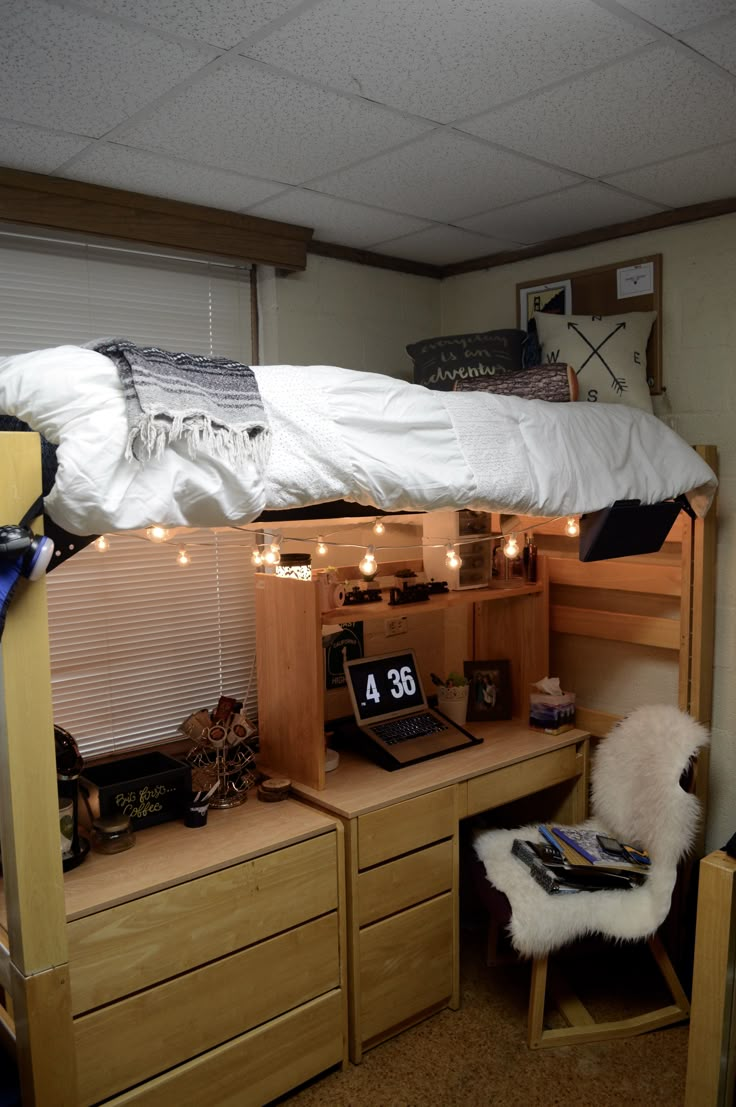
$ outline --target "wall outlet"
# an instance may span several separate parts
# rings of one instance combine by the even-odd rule
[[[408,632],[408,620],[406,616],[398,616],[391,618],[385,619],[384,626],[385,636],[387,637],[405,634]]]

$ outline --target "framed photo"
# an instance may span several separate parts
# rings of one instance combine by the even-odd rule
[[[511,720],[512,711],[510,661],[506,659],[483,661],[464,661],[464,674],[468,680],[469,686],[467,717],[469,721]]]
[[[555,314],[570,314],[572,305],[571,280],[563,279],[549,283],[532,286],[518,286],[519,298],[519,327],[524,330],[528,329],[529,321],[535,312],[542,311]]]

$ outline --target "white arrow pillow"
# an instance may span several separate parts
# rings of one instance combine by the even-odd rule
[[[566,363],[572,367],[578,379],[578,401],[626,404],[652,413],[652,402],[647,381],[647,364],[646,351],[649,335],[656,316],[656,312],[635,312],[616,316],[564,315],[534,313],[544,363]]]

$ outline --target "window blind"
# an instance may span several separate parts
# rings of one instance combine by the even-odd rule
[[[73,733],[85,758],[176,739],[178,725],[191,711],[214,706],[221,693],[246,699],[246,711],[256,714],[254,669],[255,643],[254,568],[251,563],[252,535],[237,530],[179,531],[167,543],[155,544],[138,535],[110,535],[110,547],[104,554],[91,545],[48,575],[50,647],[55,722]],[[83,344],[98,337],[119,336],[169,349],[251,361],[250,271],[211,262],[159,255],[143,249],[116,249],[96,244],[27,237],[0,233],[0,356],[63,344]],[[185,546],[192,561],[184,567],[177,562],[177,552]]]

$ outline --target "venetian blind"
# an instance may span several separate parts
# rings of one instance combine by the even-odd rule
[[[248,699],[247,710],[255,712],[254,656],[255,652],[254,571],[250,559],[252,536],[236,530],[178,532],[166,543],[156,545],[137,535],[112,536],[106,553],[89,546],[48,575],[49,623],[55,722],[74,733],[85,758],[176,738],[177,726],[191,711],[214,705],[221,693]],[[102,336],[123,336],[142,344],[251,361],[249,271],[218,264],[84,243],[22,238],[0,233],[0,356],[63,344],[81,344]],[[192,560],[184,567],[177,562],[177,551],[185,546]]]

